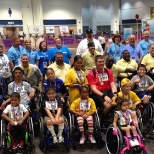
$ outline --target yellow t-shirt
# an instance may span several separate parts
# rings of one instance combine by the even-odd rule
[[[84,66],[84,70],[87,75],[89,73],[87,72],[95,67],[95,58],[97,55],[101,55],[101,53],[97,51],[94,51],[94,55],[93,55],[88,51],[87,51],[82,54],[82,55]]]
[[[77,79],[77,75],[74,69],[75,68],[71,68],[67,73],[65,79],[65,86],[67,86],[77,84],[84,85],[88,85],[88,80],[87,82],[86,73],[85,75],[84,71],[81,71],[83,76],[83,80],[81,83],[80,80]],[[70,87],[68,87],[69,97],[70,104],[75,100],[78,98],[80,98],[80,93],[78,88]]]
[[[116,65],[118,65],[126,69],[126,68],[131,68],[137,70],[138,65],[137,64],[135,60],[131,60],[129,62],[125,61],[123,58],[117,62]],[[130,76],[130,75],[132,75],[132,73],[120,73],[120,75],[125,76],[125,77],[128,77],[128,75]],[[127,74],[129,74],[127,75]]]
[[[70,110],[78,112],[82,111],[80,109],[80,104],[81,98],[79,98],[74,101],[73,102],[71,105]],[[89,110],[86,111],[87,115],[88,114],[92,112],[97,112],[96,106],[94,100],[90,98],[88,98],[88,104],[89,102],[88,106],[89,104]]]
[[[140,98],[132,91],[130,91],[129,94],[129,95],[125,95],[124,96],[125,99],[129,99],[129,97],[130,94],[130,105],[129,108],[131,108],[133,104],[134,104],[138,101],[140,101]],[[123,97],[121,90],[118,94],[118,97]]]
[[[151,68],[154,67],[154,57],[151,56],[151,54],[148,54],[144,56],[142,60],[141,64],[145,64],[143,65],[147,66]]]

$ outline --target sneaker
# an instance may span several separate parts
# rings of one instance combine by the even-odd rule
[[[136,146],[133,140],[130,140],[129,143],[130,143],[130,147],[132,147]]]
[[[82,136],[79,143],[82,144],[84,144],[86,139],[84,138],[86,137]]]
[[[18,144],[16,143],[18,142],[13,142],[12,145],[12,149],[16,149]]]
[[[20,140],[19,145],[20,148],[23,148],[24,146],[24,141],[22,140]]]
[[[88,137],[91,143],[95,144],[96,142],[93,136],[92,135],[88,135],[90,136]]]
[[[135,138],[133,141],[135,145],[135,146],[139,146],[140,145],[137,139]]]
[[[56,143],[58,143],[57,137],[55,136],[53,136],[53,141],[54,145]]]
[[[62,135],[61,134],[58,138],[58,142],[60,143],[64,142],[64,139]]]

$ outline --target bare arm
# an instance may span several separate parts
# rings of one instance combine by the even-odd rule
[[[70,61],[71,66],[73,63],[73,58],[72,57],[69,59]]]
[[[113,126],[116,130],[117,127],[117,122],[119,117],[117,113],[114,114]]]
[[[29,111],[25,112],[25,113],[22,119],[21,119],[23,122],[27,119],[29,115]]]
[[[45,108],[46,114],[47,112],[48,118],[49,116],[51,120],[54,119],[54,118],[51,113],[49,109],[47,108]]]
[[[144,57],[140,57],[139,62],[138,60],[138,65],[142,63],[141,62],[143,58]]]
[[[11,101],[10,97],[5,101],[3,102],[0,108],[0,109],[4,109],[7,104]]]
[[[98,90],[97,91],[96,85],[90,85],[90,88],[93,92],[94,93],[99,96],[100,96],[100,97],[104,94]]]
[[[113,82],[111,83],[110,84],[113,95],[116,91],[117,94],[117,88],[114,82]]]
[[[56,116],[56,118],[60,118],[58,117],[60,116],[62,112],[62,108],[58,108]]]
[[[10,123],[10,122],[14,122],[13,121],[10,117],[6,116],[8,115],[3,112],[1,116],[3,118]]]
[[[38,67],[39,63],[39,60],[36,60],[36,64]]]
[[[12,61],[9,61],[9,65],[13,71],[14,66],[15,67]]]

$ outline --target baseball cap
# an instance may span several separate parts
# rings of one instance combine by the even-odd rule
[[[129,79],[125,78],[121,81],[121,86],[123,86],[127,84],[131,84],[131,81]]]
[[[92,29],[88,29],[87,28],[86,33],[93,33]]]
[[[94,42],[90,42],[87,44],[88,48],[91,47],[95,47],[95,46]]]

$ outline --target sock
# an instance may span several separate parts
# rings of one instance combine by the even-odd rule
[[[53,124],[52,126],[47,126],[48,129],[52,135],[52,136],[56,136]]]
[[[64,123],[60,124],[58,126],[58,136],[61,136],[63,132],[64,128]]]
[[[137,139],[138,134],[134,134],[133,137],[135,139]]]
[[[127,136],[127,139],[130,140],[133,138],[131,136]]]

